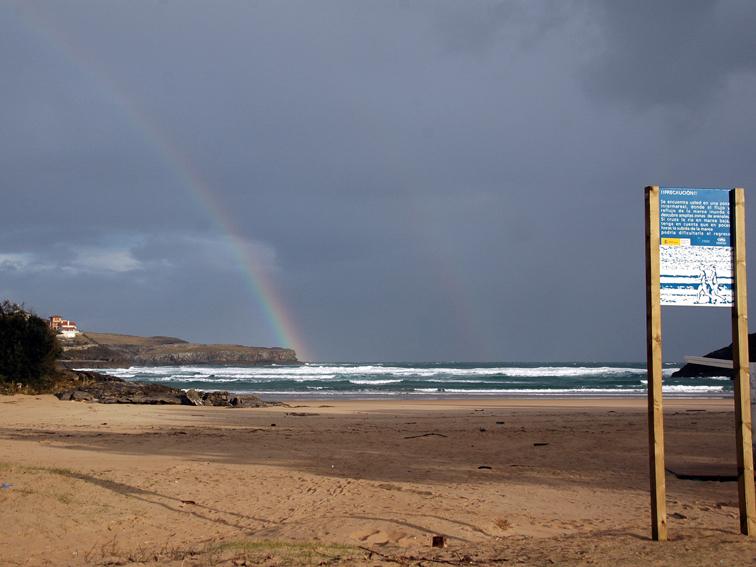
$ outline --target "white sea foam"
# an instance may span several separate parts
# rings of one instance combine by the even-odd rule
[[[390,391],[365,389],[357,391],[343,391],[325,390],[321,387],[308,387],[308,390],[277,390],[273,391],[237,390],[236,393],[256,393],[264,395],[306,396],[311,395],[343,396],[347,397],[357,395],[391,396],[446,395],[461,394],[474,396],[479,395],[498,395],[503,397],[524,396],[607,396],[646,395],[646,388],[629,388],[621,389],[599,388],[566,388],[522,389],[477,389],[419,388],[409,391]],[[664,392],[673,395],[694,395],[724,393],[721,386],[687,386],[673,385],[664,387]]]
[[[693,386],[689,385],[663,385],[662,388],[664,392],[720,392],[724,391],[724,386],[706,385],[697,385]]]
[[[189,366],[157,367],[145,367],[137,366],[124,369],[101,369],[112,375],[124,378],[133,378],[139,376],[147,380],[151,376],[163,377],[167,374],[188,379],[193,378],[229,378],[234,377],[254,379],[295,379],[299,378],[308,380],[331,379],[342,376],[356,377],[377,376],[391,376],[412,378],[455,377],[490,377],[494,376],[528,378],[535,377],[590,377],[632,375],[646,375],[646,368],[604,366],[598,367],[574,366],[504,367],[478,368],[429,367],[409,367],[374,365],[320,365],[308,364],[303,366],[223,367]],[[666,377],[678,368],[667,368],[662,371]]]
[[[396,383],[400,383],[404,381],[401,379],[394,379],[396,380],[389,379],[383,380],[379,379],[377,380],[349,380],[350,383],[357,385],[382,385]]]
[[[344,396],[348,397],[477,395],[522,396],[640,396],[646,393],[646,369],[640,365],[563,365],[469,367],[454,367],[452,363],[438,365],[354,364],[327,363],[292,366],[229,367],[195,365],[160,367],[137,366],[126,368],[97,370],[122,378],[164,383],[184,387],[195,385],[204,389],[227,389],[239,392],[292,396]],[[670,376],[678,368],[664,368],[664,392],[674,396],[729,395],[728,377],[705,378],[721,381],[721,385],[705,382],[693,385],[681,384]]]
[[[676,386],[693,388],[704,387],[723,388],[723,386],[707,386],[689,385],[691,386],[683,385],[663,385],[663,388],[666,388]],[[697,380],[701,380],[726,381],[731,381],[730,377],[706,377],[704,378],[697,378]],[[647,386],[649,380],[645,379],[641,379],[640,382],[642,385]]]
[[[499,394],[512,395],[521,394],[525,395],[570,394],[619,394],[636,393],[640,394],[646,392],[646,388],[554,388],[532,389],[469,389],[431,388],[418,388],[414,391],[425,393],[455,393],[478,394]],[[662,387],[664,392],[675,393],[718,392],[724,391],[722,386],[693,386],[671,385]]]
[[[387,395],[391,396],[436,395],[462,394],[475,396],[480,395],[495,395],[508,397],[525,396],[578,396],[582,395],[607,396],[646,395],[646,388],[627,388],[623,389],[605,388],[555,388],[533,389],[526,388],[514,390],[491,389],[479,390],[466,390],[454,388],[416,388],[410,391],[394,392],[387,392],[383,390],[337,391],[321,391],[317,386],[306,390],[289,390],[261,391],[257,393],[268,395],[283,395],[292,396],[313,394],[312,390],[318,390],[317,395],[339,396],[370,395],[380,396]],[[671,394],[692,394],[719,393],[723,392],[721,386],[674,386],[664,386],[664,392]]]

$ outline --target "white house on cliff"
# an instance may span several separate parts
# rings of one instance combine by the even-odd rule
[[[80,332],[75,321],[65,320],[59,315],[54,315],[49,318],[48,323],[51,329],[57,333],[60,336],[64,338],[75,338]]]

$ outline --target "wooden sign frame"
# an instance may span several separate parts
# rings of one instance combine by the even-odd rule
[[[754,480],[750,395],[750,377],[748,339],[745,215],[745,197],[743,188],[730,189],[730,224],[733,252],[733,295],[732,320],[733,363],[738,489],[741,533],[748,536],[756,536],[756,503]],[[647,186],[645,192],[646,296],[647,358],[648,388],[648,423],[652,538],[661,542],[668,539],[667,530],[662,381],[662,339],[660,285],[660,219],[659,186]]]

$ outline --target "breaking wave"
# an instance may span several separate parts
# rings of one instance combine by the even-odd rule
[[[98,370],[125,379],[159,383],[185,389],[227,390],[239,393],[254,393],[265,396],[324,397],[344,396],[358,398],[406,396],[413,397],[525,396],[529,397],[552,396],[579,397],[594,396],[645,396],[647,386],[645,365],[640,363],[607,364],[587,363],[540,363],[530,364],[482,363],[311,363],[298,366],[270,366],[248,367],[187,365],[183,366],[112,368]],[[665,394],[672,396],[724,396],[732,394],[732,383],[727,377],[684,379],[671,378],[678,365],[666,364],[663,370]]]

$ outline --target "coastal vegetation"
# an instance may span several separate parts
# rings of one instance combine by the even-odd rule
[[[20,384],[24,387],[38,389],[48,386],[57,376],[56,361],[62,351],[54,333],[45,321],[23,306],[5,299],[0,304],[0,385],[3,389]]]
[[[7,300],[0,301],[0,394],[55,394],[59,399],[108,403],[175,404],[235,407],[258,407],[267,404],[255,396],[232,395],[225,391],[199,392],[192,390],[186,392],[165,385],[128,381],[95,372],[78,370],[76,367],[150,365],[192,363],[239,364],[244,365],[299,364],[293,349],[253,347],[237,345],[207,345],[190,343],[178,338],[161,336],[145,337],[107,333],[80,333],[70,338],[56,332],[51,324],[20,304]]]

